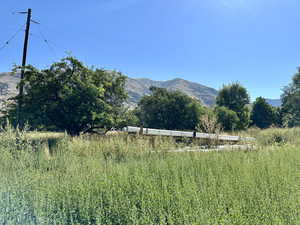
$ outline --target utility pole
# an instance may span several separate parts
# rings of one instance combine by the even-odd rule
[[[22,111],[23,97],[23,84],[22,82],[24,78],[26,62],[28,45],[29,35],[30,26],[31,22],[31,18],[32,10],[29,8],[27,12],[20,12],[22,13],[26,13],[27,15],[27,19],[26,26],[24,43],[23,54],[22,62],[21,75],[19,90],[19,96],[17,114],[17,118],[18,124],[22,129],[23,127]]]

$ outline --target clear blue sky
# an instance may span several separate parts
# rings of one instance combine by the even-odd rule
[[[88,65],[110,69],[116,69],[131,77],[145,77],[157,80],[166,80],[178,77],[219,89],[223,84],[239,81],[248,89],[252,99],[258,96],[262,96],[270,98],[278,98],[284,85],[288,84],[300,63],[300,0],[87,0],[83,1],[65,0],[29,0],[23,1],[17,0],[1,1],[0,16],[1,33],[0,38],[0,47],[25,21],[25,15],[11,14],[15,11],[23,11],[30,7],[33,9],[33,19],[39,21],[41,25],[32,24],[29,50],[28,63],[43,68],[66,55],[66,51],[70,52]],[[14,63],[20,64],[21,60],[23,40],[22,31],[8,46],[0,51],[0,72],[9,71]],[[43,41],[42,34],[49,41],[51,48]]]

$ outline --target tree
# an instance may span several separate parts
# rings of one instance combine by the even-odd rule
[[[237,117],[238,117],[239,121],[235,129],[245,129],[249,126],[250,120],[250,112],[248,106],[247,106],[250,102],[250,98],[248,93],[246,89],[238,83],[234,83],[229,85],[224,85],[222,89],[220,90],[218,95],[216,101],[217,106],[221,107],[225,107],[230,110],[236,113]]]
[[[276,113],[277,113],[275,107],[273,107],[269,104],[268,104],[264,98],[260,97],[259,96],[253,104],[253,108],[251,113],[251,117],[252,125],[254,125],[260,128],[267,128],[274,124],[274,125],[278,123],[278,119]]]
[[[292,83],[287,86],[283,89],[283,93],[281,97],[282,101],[282,112],[283,118],[282,118],[284,126],[292,127],[296,126],[300,126],[300,66],[297,73],[293,76]]]
[[[216,114],[213,110],[209,108],[205,108],[205,114],[203,115],[201,115],[199,123],[196,128],[197,130],[198,131],[206,133],[216,133],[216,134],[220,133],[221,129],[221,125],[218,120],[218,118]]]
[[[240,120],[239,119],[236,112],[233,111],[227,108],[227,107],[222,106],[220,107],[216,107],[215,109],[215,113],[217,117],[218,123],[220,123],[222,127],[225,131],[231,131],[236,130],[239,125]]]
[[[140,122],[138,116],[137,117],[138,111],[135,109],[126,109],[123,114],[122,117],[122,122],[121,122],[118,124],[119,128],[123,128],[127,126],[140,126]]]
[[[204,110],[200,103],[185,94],[178,91],[169,91],[163,88],[152,87],[150,88],[151,94],[148,96],[144,96],[140,101],[138,105],[138,115],[141,122],[144,127],[155,128],[159,129],[182,130],[194,130],[197,125],[199,121],[200,116],[203,114]]]
[[[120,73],[115,71],[111,72],[101,69],[90,69],[84,66],[83,63],[72,57],[68,57],[52,65],[48,68],[40,71],[32,66],[26,67],[25,78],[22,82],[24,86],[25,90],[22,100],[21,114],[23,121],[28,122],[31,127],[39,129],[43,128],[65,130],[72,135],[77,135],[81,132],[86,131],[91,131],[96,128],[103,128],[108,129],[116,125],[122,121],[122,115],[124,112],[123,103],[127,97],[125,90],[125,85],[126,77]],[[8,111],[8,117],[16,123],[17,102],[21,96],[17,96],[14,103],[10,107]]]

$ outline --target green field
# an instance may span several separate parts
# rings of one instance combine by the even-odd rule
[[[257,151],[235,151],[200,153],[168,153],[164,150],[184,145],[171,139],[157,138],[155,150],[148,139],[141,137],[82,137],[72,138],[62,134],[21,133],[10,129],[0,134],[0,225],[29,224],[112,224],[146,224],[188,224],[252,224],[300,224],[300,129],[272,129],[264,131],[250,130],[247,134],[257,136]],[[50,150],[47,143],[49,138],[51,139]]]

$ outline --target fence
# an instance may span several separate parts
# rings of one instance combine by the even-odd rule
[[[228,135],[224,135],[212,134],[196,132],[177,131],[169,130],[162,130],[158,129],[144,128],[128,126],[128,127],[123,128],[123,131],[130,133],[138,133],[143,135],[160,136],[184,137],[192,138],[211,139],[212,139],[224,141],[238,142],[239,141],[255,141],[255,138],[249,137],[232,136]]]

